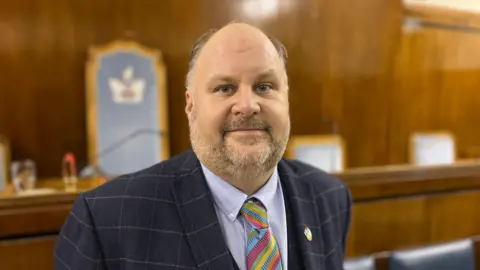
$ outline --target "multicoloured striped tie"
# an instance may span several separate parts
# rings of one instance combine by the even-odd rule
[[[283,269],[282,266],[279,248],[269,228],[267,213],[265,207],[259,200],[253,198],[246,201],[243,205],[240,211],[245,218],[253,227],[248,236],[246,265],[248,270],[279,270]]]

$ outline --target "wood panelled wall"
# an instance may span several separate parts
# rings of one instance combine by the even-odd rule
[[[79,160],[79,168],[85,165],[87,158],[85,115],[85,65],[88,47],[122,38],[131,39],[162,50],[167,68],[171,154],[177,154],[189,148],[187,119],[184,114],[184,81],[190,47],[196,38],[207,29],[220,26],[233,20],[249,22],[278,37],[288,47],[290,60],[288,68],[291,86],[292,135],[338,132],[347,141],[348,164],[354,167],[406,162],[407,134],[415,129],[450,128],[458,135],[462,155],[477,151],[475,138],[480,132],[472,122],[480,118],[480,111],[475,111],[475,98],[469,98],[478,80],[479,58],[469,57],[465,51],[476,47],[479,39],[475,33],[421,27],[417,32],[412,33],[402,29],[403,11],[401,0],[371,0],[367,1],[347,0],[283,0],[273,1],[203,0],[199,1],[181,0],[125,0],[105,1],[83,0],[19,0],[3,4],[0,11],[0,132],[11,139],[14,158],[31,158],[37,161],[40,177],[59,175],[62,155],[67,151],[73,151]],[[270,16],[251,13],[262,11],[269,2],[278,3],[278,11]]]
[[[405,23],[394,70],[394,85],[390,95],[390,99],[389,152],[389,163],[399,163],[405,161],[408,154],[407,141],[409,134],[416,131],[447,130],[452,131],[457,141],[457,153],[460,158],[480,158],[480,126],[475,123],[480,123],[480,97],[479,93],[480,77],[480,15],[468,15],[458,12],[441,12],[435,9],[428,10],[413,8],[406,13],[423,19],[418,22]],[[459,20],[458,13],[463,14],[463,20]]]

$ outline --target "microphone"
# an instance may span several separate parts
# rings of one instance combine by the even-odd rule
[[[142,135],[149,134],[154,135],[160,137],[167,135],[167,133],[160,130],[150,129],[138,129],[128,134],[122,138],[90,157],[96,159],[105,156],[124,146],[124,145]],[[99,165],[89,164],[80,171],[80,177],[85,178],[90,178],[99,177],[105,180],[110,180],[103,169]]]

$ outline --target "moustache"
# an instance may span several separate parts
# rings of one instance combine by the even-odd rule
[[[248,119],[240,119],[232,121],[231,123],[225,124],[222,127],[222,133],[224,134],[231,131],[240,130],[262,130],[268,133],[270,133],[271,127],[267,122],[260,119],[254,118],[250,118]]]

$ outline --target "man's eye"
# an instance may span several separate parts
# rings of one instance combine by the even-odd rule
[[[269,91],[273,89],[273,85],[264,83],[262,84],[257,85],[255,91],[261,92],[265,92]]]
[[[221,92],[226,94],[234,92],[235,89],[234,88],[232,85],[223,85],[219,86],[215,88],[215,92]]]

